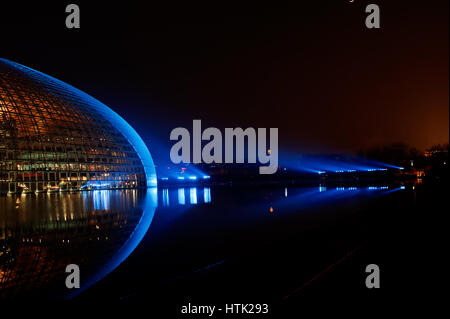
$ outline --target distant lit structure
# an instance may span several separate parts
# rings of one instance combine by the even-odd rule
[[[185,166],[175,165],[167,167],[167,170],[160,169],[158,173],[160,181],[162,185],[175,184],[191,184],[195,185],[199,184],[203,184],[209,181],[211,176],[203,171],[204,167],[201,168],[196,165],[189,165],[189,164]]]
[[[129,124],[105,105],[83,92],[61,81],[37,71],[5,59],[0,59],[0,191],[12,193],[21,192],[48,192],[78,190],[136,188],[151,186],[156,186],[157,180],[152,158],[143,141]]]

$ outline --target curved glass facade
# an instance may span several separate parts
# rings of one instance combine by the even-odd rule
[[[152,158],[145,144],[129,124],[107,106],[85,93],[61,81],[35,70],[5,59],[0,60],[0,192],[48,192],[70,190],[133,188],[151,186],[156,186],[156,174]]]

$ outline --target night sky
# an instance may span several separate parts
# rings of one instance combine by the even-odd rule
[[[65,6],[71,2],[44,6],[40,4],[7,6],[1,5],[1,56],[56,77],[92,95],[116,111],[132,125],[145,140],[157,164],[168,160],[170,145],[169,134],[174,127],[183,126],[191,130],[192,119],[201,119],[204,127],[279,127],[280,157],[285,149],[294,152],[350,152],[400,141],[423,150],[437,143],[448,143],[449,129],[448,1],[354,1],[335,0],[306,2],[292,6],[269,7],[233,5],[227,2],[205,5],[177,5],[129,4],[109,2],[93,4],[78,1],[81,11],[81,30],[65,29]],[[364,7],[369,3],[379,4],[381,11],[381,29],[366,29]]]

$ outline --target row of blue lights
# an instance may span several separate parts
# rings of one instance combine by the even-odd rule
[[[190,176],[178,176],[175,178],[173,179],[180,180],[190,180],[195,181],[199,179],[201,179],[205,180],[210,179],[210,176],[208,175],[198,176],[192,175],[188,175]],[[164,181],[168,181],[169,179],[169,177],[162,177],[161,180]]]
[[[370,186],[365,188],[368,190],[387,190],[390,188],[387,186]],[[360,188],[356,187],[336,187],[335,189],[340,191],[347,190],[357,190]],[[323,191],[326,190],[326,187],[321,187],[323,186],[319,187],[319,191]],[[405,189],[405,186],[400,186],[399,189]]]
[[[366,172],[381,171],[387,171],[387,168],[372,168],[363,170],[350,169],[346,169],[346,170],[342,169],[331,171],[329,171],[319,170],[315,172],[320,175],[322,174],[329,173],[344,173],[357,172],[361,172],[368,171]],[[404,168],[399,168],[402,169]]]

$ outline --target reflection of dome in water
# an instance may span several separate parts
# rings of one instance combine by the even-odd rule
[[[0,299],[21,296],[64,298],[84,291],[117,267],[134,249],[144,236],[152,220],[156,204],[156,187],[148,190],[97,190],[90,192],[84,192],[53,194],[38,194],[34,196],[22,196],[17,199],[12,196],[0,196]],[[65,267],[69,264],[76,264],[80,267],[81,279],[81,289],[68,290],[65,286]]]
[[[118,115],[102,103],[83,92],[61,81],[37,71],[5,59],[0,59],[0,191],[13,193],[19,191],[34,192],[104,188],[127,188],[151,186],[156,185],[156,173],[150,153],[138,134]]]

